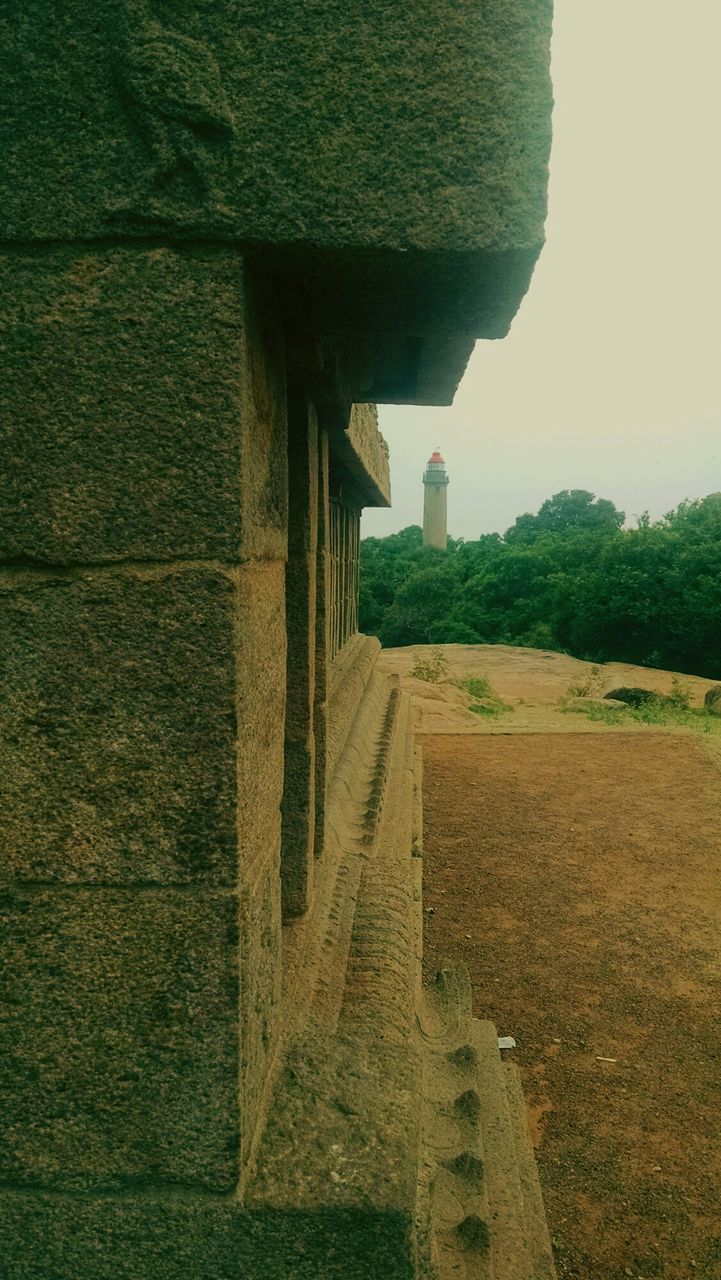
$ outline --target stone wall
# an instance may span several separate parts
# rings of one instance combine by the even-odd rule
[[[432,1],[421,23],[409,2],[143,0],[49,6],[38,0],[11,0],[0,18],[0,67],[9,93],[1,121],[0,540],[2,915],[6,1015],[0,1024],[3,1100],[0,1110],[0,1246],[8,1280],[227,1280],[237,1276],[407,1280],[414,1273],[419,1050],[384,1042],[382,975],[372,1001],[365,990],[380,962],[411,1026],[419,895],[411,887],[405,801],[380,822],[388,772],[410,790],[408,743],[395,692],[372,673],[378,645],[356,635],[359,510],[389,500],[388,459],[369,400],[449,401],[476,336],[504,334],[527,285],[542,242],[548,145],[550,0]],[[327,1163],[329,1133],[353,1130],[361,1179],[336,1197]],[[322,1063],[329,1095],[290,1088],[295,1063],[304,1080]],[[350,1120],[355,1063],[369,1122]],[[305,1183],[303,1138],[316,1144],[315,1181]],[[284,1187],[262,1180],[265,1171],[293,1165]],[[400,1117],[386,1156],[378,1155],[394,1114]],[[338,1109],[332,1089],[339,1071],[347,1084]],[[301,1025],[313,1042],[294,1059]],[[334,1038],[343,1006],[348,1040]]]
[[[4,947],[10,1016],[2,1022],[3,1060],[8,1064],[0,1184],[28,1191],[192,1190],[226,1194],[237,1185],[253,1141],[277,1036],[281,953],[279,867],[285,695],[286,397],[282,342],[259,304],[237,252],[116,248],[19,254],[3,264],[9,285],[3,399],[5,516],[0,525],[0,624],[3,636],[1,805],[4,840]]]
[[[308,910],[324,846],[325,796],[371,666],[356,652],[359,507],[387,487],[387,459],[369,408],[327,428],[301,385],[288,386],[282,339],[240,255],[230,250],[118,248],[24,252],[4,260],[12,305],[4,332],[10,375],[3,383],[4,519],[0,519],[0,614],[3,636],[1,811],[5,841],[2,910],[9,1009],[0,1037],[8,1074],[1,1126],[0,1214],[21,1212],[43,1241],[33,1267],[48,1244],[43,1195],[65,1196],[68,1223],[106,1221],[102,1196],[123,1194],[136,1230],[151,1232],[157,1197],[224,1198],[243,1188],[262,1130],[283,1033],[281,913],[290,919]],[[355,693],[339,701],[335,668],[342,649]]]

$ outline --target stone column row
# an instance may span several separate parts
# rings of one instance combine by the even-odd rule
[[[358,629],[358,607],[360,528],[360,512],[337,499],[333,499],[330,505],[330,558],[329,611],[330,657],[334,658]]]

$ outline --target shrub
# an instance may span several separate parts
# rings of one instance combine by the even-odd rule
[[[422,655],[416,655],[415,661],[409,673],[412,677],[432,683],[437,683],[445,677],[448,665],[441,647],[434,647],[430,652]]]
[[[489,682],[484,676],[478,676],[466,675],[456,682],[457,686],[470,694],[473,698],[477,699],[486,698],[493,695]]]
[[[501,700],[492,688],[486,677],[468,674],[455,682],[456,686],[468,694],[471,699],[468,708],[473,714],[491,717],[495,717],[512,712],[513,708]]]
[[[679,710],[690,710],[692,693],[690,684],[686,681],[682,680],[679,676],[673,675],[671,683],[671,691],[667,698],[667,704]]]
[[[573,697],[582,697],[601,696],[604,682],[601,667],[597,665],[593,665],[585,677],[570,683],[564,695],[564,701]]]

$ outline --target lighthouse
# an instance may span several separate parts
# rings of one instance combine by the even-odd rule
[[[445,550],[447,546],[447,487],[449,480],[444,460],[437,447],[429,459],[423,476],[424,492],[423,540],[424,546],[429,546]]]

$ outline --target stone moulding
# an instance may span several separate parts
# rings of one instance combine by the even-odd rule
[[[352,353],[361,334],[377,344],[371,372],[355,388],[354,400],[449,401],[475,338],[504,335],[529,282],[544,237],[551,109],[549,58],[552,0],[428,0],[420,16],[415,0],[270,0],[224,0],[212,6],[154,0],[115,0],[102,22],[90,2],[43,10],[41,22],[22,0],[11,0],[1,24],[0,68],[12,108],[3,114],[0,239],[6,246],[81,241],[233,242],[274,281],[290,323],[346,337]]]

